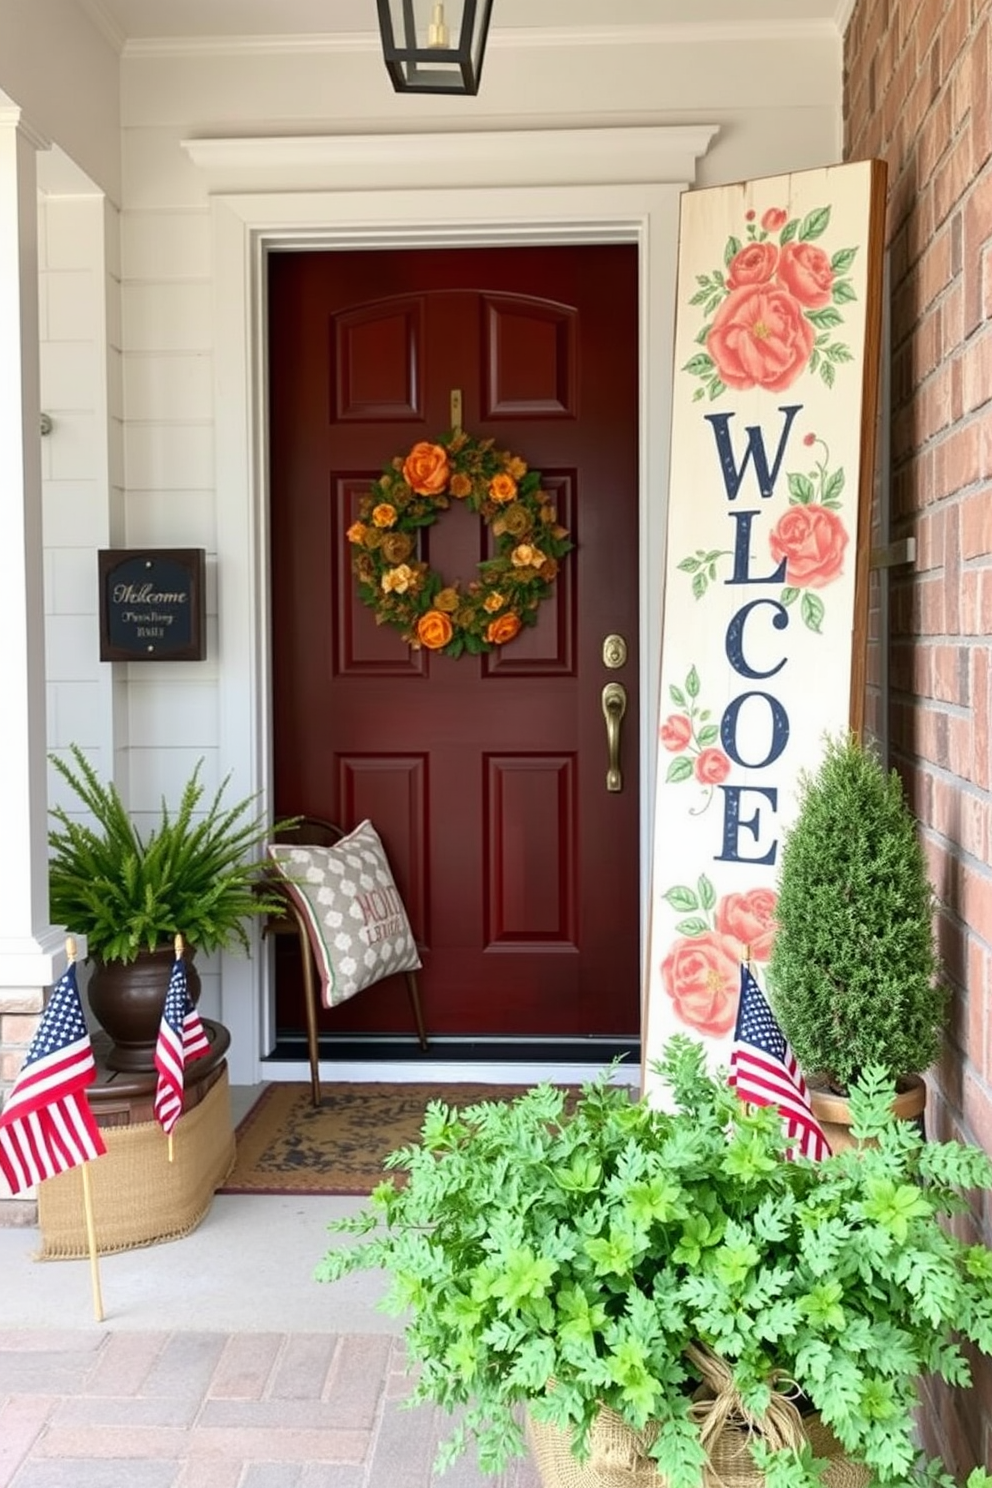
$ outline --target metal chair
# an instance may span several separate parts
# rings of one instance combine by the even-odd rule
[[[268,915],[262,926],[262,936],[295,935],[298,941],[302,967],[307,1038],[313,1105],[319,1107],[321,1100],[319,1069],[318,983],[313,952],[304,915],[280,879],[274,875],[266,879],[266,888],[278,890],[285,903],[285,913]],[[295,825],[276,832],[273,839],[279,843],[313,847],[332,847],[346,834],[340,827],[322,818],[304,816],[297,819]],[[429,1045],[423,1021],[416,971],[404,973],[421,1051],[427,1052]]]

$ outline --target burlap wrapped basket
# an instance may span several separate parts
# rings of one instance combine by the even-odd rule
[[[693,1347],[686,1351],[704,1381],[690,1408],[709,1458],[702,1477],[702,1488],[765,1488],[765,1475],[756,1467],[748,1442],[758,1434],[772,1447],[799,1446],[808,1439],[816,1456],[830,1461],[822,1481],[830,1488],[866,1488],[871,1476],[866,1468],[845,1456],[842,1446],[817,1415],[801,1416],[794,1402],[785,1395],[774,1393],[767,1414],[757,1419],[743,1404],[727,1365],[707,1348]],[[592,1428],[589,1459],[580,1462],[572,1453],[570,1433],[527,1416],[528,1435],[544,1488],[665,1488],[665,1480],[648,1451],[657,1433],[649,1428],[640,1433],[632,1429],[613,1411],[604,1407]]]

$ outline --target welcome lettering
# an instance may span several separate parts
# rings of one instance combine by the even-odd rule
[[[730,412],[704,415],[713,432],[718,467],[727,503],[736,502],[750,467],[760,500],[771,499],[782,467],[793,425],[803,405],[791,404],[779,407],[782,420],[772,460],[761,425],[745,426],[746,443],[740,456],[735,452],[731,423],[736,415]],[[720,725],[721,744],[729,757],[739,766],[753,770],[766,769],[778,760],[787,746],[790,732],[788,713],[781,699],[763,690],[739,693],[725,706]],[[715,861],[775,865],[779,841],[776,836],[760,856],[742,846],[741,832],[749,834],[753,845],[768,840],[767,815],[777,813],[778,787],[720,785],[724,807],[721,851],[713,854]],[[761,669],[749,663],[745,654],[745,636],[749,626],[760,617],[777,630],[785,631],[790,623],[789,612],[779,599],[761,598],[747,602],[730,618],[725,635],[725,654],[735,673],[748,680],[766,680],[779,674],[789,662],[785,654],[774,665]],[[726,584],[781,584],[787,571],[785,558],[771,574],[758,575],[751,572],[751,535],[753,522],[762,515],[760,507],[727,513],[734,525],[734,566]],[[752,719],[760,716],[767,725],[767,749],[759,758],[745,758],[739,740],[741,711],[748,705]],[[746,800],[752,815],[742,816],[742,802]],[[760,797],[766,808],[763,818]]]

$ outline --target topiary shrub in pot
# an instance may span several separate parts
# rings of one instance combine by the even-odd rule
[[[679,1035],[669,1042],[660,1071],[673,1107],[661,1111],[601,1078],[573,1101],[550,1086],[458,1111],[436,1101],[429,1106],[419,1142],[394,1153],[386,1164],[400,1176],[377,1187],[361,1214],[333,1221],[329,1229],[351,1239],[328,1254],[317,1275],[330,1282],[364,1268],[383,1269],[392,1281],[384,1307],[405,1317],[409,1360],[417,1372],[410,1403],[431,1401],[461,1417],[439,1466],[474,1440],[483,1471],[497,1473],[525,1447],[520,1412],[531,1418],[539,1465],[564,1460],[568,1471],[544,1479],[584,1488],[719,1488],[719,1484],[815,1488],[818,1464],[832,1464],[825,1484],[902,1488],[951,1483],[938,1462],[922,1460],[915,1439],[916,1378],[933,1373],[965,1387],[970,1381],[966,1344],[992,1355],[992,1251],[957,1240],[939,1221],[966,1206],[965,1190],[992,1187],[992,1161],[976,1147],[926,1142],[914,1125],[892,1117],[892,1086],[876,1066],[851,1095],[861,1147],[815,1162],[790,1159],[778,1111],[744,1105],[727,1086],[725,1073],[709,1074],[703,1044]],[[969,1488],[992,1488],[992,1478],[976,1470]],[[547,1451],[549,1435],[564,1442],[564,1458]]]
[[[153,1072],[155,1047],[174,954],[174,936],[181,933],[192,954],[238,947],[249,950],[246,923],[251,916],[278,911],[284,902],[259,884],[264,868],[257,851],[284,823],[271,824],[252,814],[253,796],[222,806],[227,779],[204,807],[199,762],[172,811],[163,800],[157,825],[145,835],[137,829],[113,783],[103,784],[78,744],[69,746],[71,760],[52,754],[51,763],[89,813],[91,821],[73,817],[60,805],[50,810],[56,824],[49,832],[49,895],[51,920],[87,937],[88,954],[95,964],[86,992],[93,1012],[113,1042],[106,1062],[114,1070]],[[195,1001],[200,983],[194,968],[188,964],[188,984]]]
[[[778,1021],[812,1087],[814,1109],[821,1121],[844,1120],[844,1094],[868,1064],[882,1066],[900,1090],[900,1114],[913,1115],[922,1110],[926,1091],[920,1076],[938,1057],[947,1016],[947,993],[940,981],[934,927],[935,900],[915,822],[896,771],[885,771],[875,751],[849,735],[828,740],[818,770],[800,778],[798,815],[784,838],[778,881],[777,928],[767,972],[770,999]]]

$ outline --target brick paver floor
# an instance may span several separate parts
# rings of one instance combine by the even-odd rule
[[[448,1418],[428,1407],[401,1408],[409,1389],[401,1339],[364,1334],[66,1331],[0,1330],[0,1488],[426,1488],[438,1481],[445,1488],[538,1488],[539,1479],[529,1458],[513,1464],[501,1479],[484,1478],[468,1455],[437,1480],[431,1470],[437,1443],[448,1433]]]

